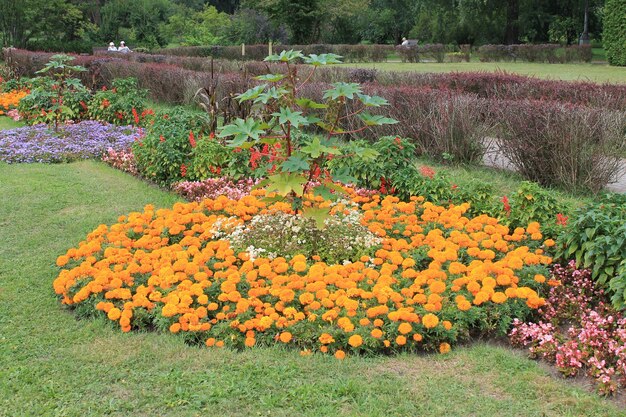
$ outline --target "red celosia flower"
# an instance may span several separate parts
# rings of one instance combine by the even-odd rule
[[[213,140],[215,137],[215,133],[213,132],[211,132],[209,136],[209,139]]]
[[[379,190],[381,194],[387,194],[386,181],[384,177],[381,177],[380,181],[381,183]]]
[[[187,172],[187,168],[185,164],[182,164],[180,168],[181,176],[184,177],[185,177]]]
[[[556,221],[558,225],[562,226],[566,226],[568,221],[568,216],[564,216],[563,214],[559,213],[557,213],[556,217]]]
[[[133,117],[136,125],[139,125],[140,120],[137,112],[135,108],[133,106],[132,111]]]
[[[102,106],[105,108],[109,107],[110,103],[111,102],[107,99],[104,99],[102,102]]]
[[[250,158],[249,162],[251,167],[255,170],[258,166],[258,161],[261,157],[261,153],[257,150],[252,148],[250,150]]]
[[[160,136],[160,142],[165,142],[165,138],[161,135]]]
[[[509,200],[507,196],[503,196],[501,201],[502,201],[504,209],[505,213],[506,211],[507,217],[510,213],[511,209],[510,203],[509,205]]]
[[[192,148],[196,147],[196,142],[192,131],[190,131],[189,136],[189,141],[192,147]]]
[[[397,144],[399,149],[404,149],[404,147],[402,146],[400,137],[396,137],[395,140],[396,144]]]
[[[420,173],[424,176],[429,177],[427,178],[433,179],[435,174],[435,170],[428,166],[423,166],[421,167],[420,168]]]

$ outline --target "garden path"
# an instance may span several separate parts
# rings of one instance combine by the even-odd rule
[[[499,151],[497,144],[497,139],[493,138],[485,138],[486,151],[483,160],[483,165],[513,171],[516,169],[510,159],[509,159]],[[606,187],[606,190],[618,193],[626,193],[626,159],[622,158],[621,161],[621,167],[620,171],[613,182],[609,183]]]

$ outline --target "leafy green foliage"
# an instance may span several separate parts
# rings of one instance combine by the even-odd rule
[[[56,129],[61,122],[78,118],[81,110],[75,106],[77,97],[81,101],[87,90],[78,79],[70,77],[75,73],[87,70],[83,67],[69,64],[76,58],[62,54],[57,54],[50,57],[50,61],[36,73],[46,75],[50,78],[42,80],[42,84],[31,99],[26,101],[22,108],[27,112],[31,123],[36,121],[48,123],[53,123]],[[66,103],[66,94],[70,96]]]
[[[604,9],[604,20],[603,45],[606,50],[607,59],[611,65],[626,66],[626,0],[607,0]]]
[[[37,124],[44,123],[48,124],[61,123],[70,120],[80,120],[86,118],[87,114],[86,107],[81,106],[81,102],[86,103],[90,97],[90,93],[88,89],[82,85],[78,79],[69,79],[65,80],[65,88],[62,94],[61,105],[59,105],[59,82],[49,77],[39,77],[32,80],[30,94],[23,98],[18,105],[18,109],[25,121],[29,124]]]
[[[146,104],[147,90],[139,88],[135,78],[129,78],[125,79],[115,79],[112,84],[112,88],[108,90],[100,90],[95,92],[89,101],[88,106],[88,110],[89,118],[119,125],[125,125],[138,124],[138,115],[144,111]],[[137,114],[137,120],[134,118]]]
[[[189,169],[188,180],[202,180],[214,177],[227,177],[235,180],[252,177],[253,173],[249,166],[249,162],[245,153],[241,152],[234,152],[227,146],[223,142],[209,136],[204,136],[197,139],[197,145],[191,149],[191,165]]]
[[[299,51],[284,50],[277,54],[266,57],[265,61],[285,64],[284,74],[267,74],[256,78],[266,82],[236,96],[240,103],[251,101],[253,118],[236,120],[232,123],[222,127],[218,134],[219,138],[230,138],[228,145],[236,149],[250,149],[251,159],[255,165],[260,161],[265,165],[257,170],[269,175],[268,180],[263,183],[267,189],[289,199],[294,209],[302,209],[299,205],[305,193],[322,187],[324,195],[333,198],[338,190],[331,187],[334,181],[353,181],[352,177],[344,170],[336,170],[332,173],[327,169],[331,159],[353,156],[363,162],[371,161],[378,153],[374,151],[362,152],[366,148],[352,147],[349,154],[343,154],[340,148],[342,144],[335,140],[334,136],[350,133],[357,133],[373,126],[396,123],[395,120],[379,115],[374,116],[364,112],[364,108],[388,105],[385,99],[362,94],[361,86],[356,83],[337,82],[324,92],[322,104],[300,96],[299,91],[311,78],[317,67],[338,62],[340,57],[334,54],[313,54],[306,56]],[[311,71],[301,83],[293,64],[303,61],[312,65]],[[349,116],[360,118],[362,127],[347,131],[340,125]],[[303,129],[314,125],[327,133],[303,139]],[[349,100],[355,103],[350,115],[346,115],[346,105]],[[267,146],[272,145],[271,157]],[[258,148],[264,144],[262,153]]]
[[[188,136],[190,132],[202,133],[207,120],[202,113],[193,112],[178,108],[166,113],[162,111],[157,113],[154,118],[154,123],[147,129],[145,137],[133,144],[133,151],[140,174],[146,178],[159,184],[167,185],[187,178],[188,171],[193,165],[192,158],[192,146]],[[201,176],[205,172],[198,167],[198,172]]]
[[[557,257],[563,260],[575,259],[577,267],[587,268],[591,269],[593,279],[607,290],[615,307],[620,308],[626,308],[626,196],[618,194],[614,194],[606,196],[598,201],[586,205],[575,211],[557,242]]]
[[[551,192],[532,182],[524,181],[520,187],[510,200],[511,210],[502,221],[512,227],[524,227],[531,222],[536,221],[540,223],[542,228],[542,232],[548,236],[556,236],[560,231],[561,226],[557,225],[556,213],[565,213],[567,210],[554,196]]]

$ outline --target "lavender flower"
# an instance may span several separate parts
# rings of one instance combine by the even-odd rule
[[[64,125],[56,132],[44,124],[0,131],[0,160],[9,163],[49,163],[68,162],[81,159],[99,158],[110,148],[117,150],[127,149],[139,136],[139,132],[131,126],[121,127],[94,121],[85,121],[75,124]]]

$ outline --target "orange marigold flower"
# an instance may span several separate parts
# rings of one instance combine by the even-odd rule
[[[407,340],[405,336],[401,335],[400,335],[396,337],[395,342],[398,346],[402,346],[406,344]]]
[[[109,319],[114,321],[119,319],[121,316],[121,310],[115,307],[113,308],[111,308],[107,314],[107,315]]]
[[[436,327],[439,323],[439,318],[435,315],[431,313],[427,313],[429,314],[424,315],[422,319],[422,324],[428,329]]]
[[[451,346],[447,343],[441,343],[439,347],[439,351],[441,354],[445,354],[451,351]]]
[[[491,297],[491,299],[494,303],[501,304],[505,302],[507,300],[507,296],[502,292],[495,292]]]
[[[382,337],[383,333],[381,329],[376,328],[372,330],[370,334],[371,334],[371,336],[378,339],[378,338]]]
[[[343,360],[346,356],[345,352],[342,350],[337,350],[334,355],[336,359]]]
[[[57,266],[62,267],[66,265],[69,261],[69,257],[66,255],[62,255],[57,258],[56,263]]]
[[[348,341],[348,344],[353,347],[356,348],[362,345],[363,341],[361,336],[357,334],[355,334],[350,337]]]
[[[292,334],[289,332],[282,332],[279,337],[280,341],[284,343],[289,343],[292,339]]]
[[[405,334],[410,333],[413,329],[410,323],[404,322],[399,325],[398,330],[401,334]]]
[[[546,277],[540,274],[536,274],[534,277],[534,280],[538,283],[544,283],[546,281]]]

